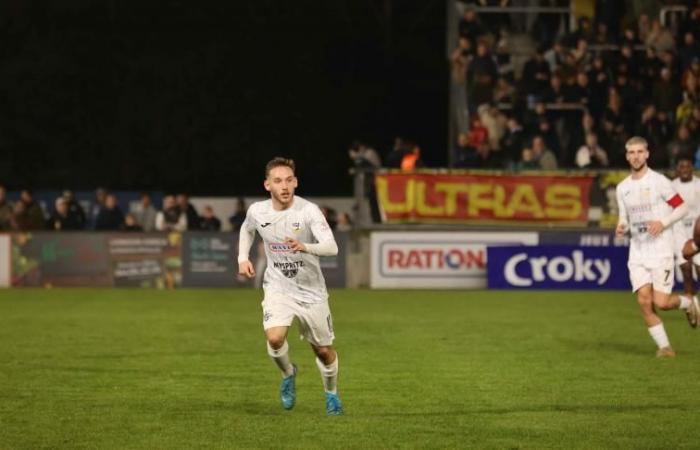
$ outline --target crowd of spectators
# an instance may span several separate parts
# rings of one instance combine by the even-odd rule
[[[160,210],[154,206],[151,194],[145,192],[141,193],[138,202],[130,202],[126,213],[119,205],[117,195],[101,188],[97,189],[90,207],[85,208],[76,200],[72,191],[66,190],[50,204],[43,208],[34,198],[33,193],[29,190],[21,190],[18,201],[12,202],[8,200],[6,188],[0,184],[0,231],[75,231],[85,230],[104,231],[140,231],[147,232],[222,231],[222,223],[211,204],[203,205],[200,213],[191,202],[187,194],[165,195],[162,200],[162,206]],[[323,205],[321,209],[333,230],[348,231],[352,228],[352,221],[347,213],[337,213],[335,209]],[[233,214],[228,219],[232,231],[238,232],[245,219],[248,206],[243,198],[239,197]]]
[[[221,221],[216,216],[211,205],[204,205],[201,216],[190,202],[187,194],[167,195],[163,198],[162,210],[158,210],[153,204],[150,193],[142,193],[138,202],[132,203],[125,213],[119,205],[117,195],[100,188],[95,191],[95,197],[88,211],[75,199],[71,191],[65,191],[45,211],[34,198],[30,190],[22,190],[18,200],[13,203],[8,200],[6,188],[0,185],[0,231],[74,231],[85,230],[108,231],[217,231],[221,230]],[[240,217],[245,217],[246,205],[242,198],[238,203],[239,210],[230,219],[233,229],[238,230],[242,221]]]
[[[631,135],[641,135],[650,142],[650,165],[660,169],[672,167],[680,154],[691,154],[700,169],[700,1],[685,2],[688,11],[674,30],[664,27],[656,16],[645,12],[625,12],[621,2],[596,1],[595,18],[580,17],[575,30],[558,34],[560,16],[549,16],[554,22],[531,31],[536,48],[524,64],[521,75],[516,75],[509,50],[514,38],[506,19],[495,20],[491,14],[480,17],[473,5],[467,4],[459,25],[458,44],[451,56],[453,85],[464,85],[469,119],[462,125],[452,149],[453,166],[472,168],[540,169],[625,167],[624,143]]]

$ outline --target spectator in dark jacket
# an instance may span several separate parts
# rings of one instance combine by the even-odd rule
[[[200,229],[206,231],[220,231],[221,227],[221,221],[215,215],[212,206],[206,204],[202,211],[202,216],[200,220]]]
[[[108,194],[105,199],[105,203],[103,209],[102,207],[97,215],[95,229],[98,230],[117,230],[121,229],[124,223],[124,215],[117,203],[116,195]]]
[[[653,91],[653,100],[658,109],[665,112],[674,113],[676,108],[681,102],[682,98],[679,83],[673,81],[671,75],[671,70],[665,67],[661,71],[661,79],[654,84]]]
[[[20,196],[20,201],[17,203],[23,203],[24,207],[24,211],[23,213],[25,217],[23,221],[25,227],[21,229],[32,230],[39,230],[44,228],[45,224],[45,219],[43,211],[40,205],[34,200],[32,192],[26,189],[21,191]]]
[[[245,220],[247,211],[247,206],[243,197],[238,197],[236,204],[236,210],[234,214],[229,217],[229,222],[234,232],[239,231],[241,226]]]
[[[200,229],[200,217],[193,205],[189,201],[189,197],[185,194],[178,194],[176,200],[179,207],[181,211],[185,213],[187,220],[187,230],[195,230]]]
[[[86,226],[86,215],[84,210],[80,204],[76,200],[72,191],[67,190],[63,192],[63,197],[66,201],[66,203],[68,210],[68,215],[70,219],[71,224],[77,228],[70,228],[72,229],[84,229]]]
[[[47,228],[56,231],[66,231],[83,229],[84,221],[81,222],[77,216],[70,213],[68,202],[65,197],[60,197],[56,199],[54,212],[49,219],[47,224]]]

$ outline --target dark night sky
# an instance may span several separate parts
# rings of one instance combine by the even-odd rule
[[[263,163],[276,154],[290,155],[298,161],[303,193],[318,195],[350,194],[346,147],[355,138],[367,140],[385,155],[395,134],[414,138],[424,148],[424,158],[431,167],[445,164],[448,65],[445,58],[445,1],[394,1],[194,2],[182,1],[136,2],[97,0],[17,1],[0,6],[0,180],[15,190],[22,187],[91,189],[101,184],[114,189],[188,190],[196,194],[259,194]]]

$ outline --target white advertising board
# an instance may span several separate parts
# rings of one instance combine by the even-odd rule
[[[459,288],[487,288],[486,268],[486,248],[490,245],[538,245],[538,234],[534,232],[373,232],[371,236],[371,277],[370,284],[372,288],[442,288],[446,289]]]

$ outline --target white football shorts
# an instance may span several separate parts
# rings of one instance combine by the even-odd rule
[[[282,295],[267,296],[262,302],[263,316],[263,326],[265,330],[270,328],[283,326],[290,327],[295,317],[299,320],[302,337],[315,346],[328,346],[333,344],[334,334],[331,314],[328,302],[316,303],[309,303],[299,302]]]
[[[673,258],[664,258],[650,264],[646,263],[628,263],[629,274],[633,292],[635,292],[645,285],[651,283],[653,290],[668,294],[672,292],[675,280],[675,267]]]

